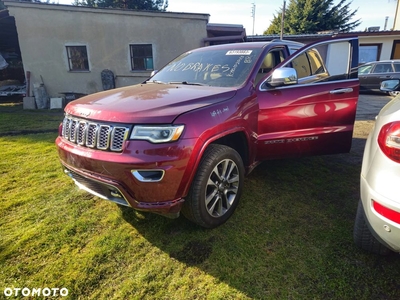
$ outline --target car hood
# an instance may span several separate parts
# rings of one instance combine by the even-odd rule
[[[236,89],[232,88],[200,86],[148,83],[115,89],[89,95],[69,103],[65,108],[65,112],[74,116],[94,120],[98,120],[119,123],[172,123],[177,116],[185,112],[203,107],[232,98],[236,93]]]

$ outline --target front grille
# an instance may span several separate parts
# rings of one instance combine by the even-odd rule
[[[63,121],[62,136],[69,141],[76,144],[87,147],[100,150],[118,152],[122,151],[123,143],[127,138],[130,130],[130,126],[125,126],[93,122],[78,118],[74,118],[70,116],[66,116]]]

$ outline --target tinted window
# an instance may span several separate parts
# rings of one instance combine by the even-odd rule
[[[373,66],[374,65],[367,65],[359,67],[358,72],[358,74],[368,74],[371,70]]]
[[[393,72],[393,71],[391,63],[379,63],[381,64],[376,64],[375,69],[374,67],[373,73],[386,73]]]
[[[395,72],[400,72],[400,63],[394,63],[394,66]]]

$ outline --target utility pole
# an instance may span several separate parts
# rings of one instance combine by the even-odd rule
[[[286,4],[286,0],[284,0],[283,3],[283,7],[281,21],[281,26],[280,39],[283,40],[284,23],[285,12]]]
[[[252,3],[252,10],[253,26],[252,35],[254,36],[255,19],[255,13],[256,7],[255,3]]]

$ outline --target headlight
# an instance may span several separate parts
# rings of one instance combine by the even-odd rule
[[[136,127],[135,125],[131,134],[130,139],[137,140],[147,140],[153,143],[161,143],[174,141],[178,140],[182,133],[184,128],[184,125],[175,126],[171,125],[152,126],[150,125],[142,126],[144,125],[137,125]]]

